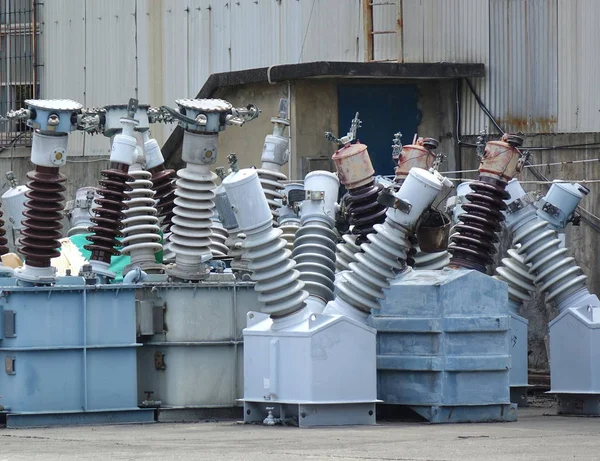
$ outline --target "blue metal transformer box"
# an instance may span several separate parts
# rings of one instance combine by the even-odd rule
[[[509,318],[507,284],[476,271],[446,269],[441,271],[411,271],[400,276],[387,292],[379,311],[373,313],[372,322],[377,331],[378,398],[389,404],[407,406],[432,423],[503,421],[516,421],[516,405],[511,405],[509,386],[510,352]]]
[[[0,363],[5,367],[0,372],[0,401],[9,427],[37,426],[71,424],[149,422],[155,419],[152,411],[137,409],[136,348],[141,345],[136,344],[135,285],[85,285],[84,279],[77,277],[61,277],[54,286],[18,286],[15,279],[0,279],[0,307],[2,323],[0,330]]]

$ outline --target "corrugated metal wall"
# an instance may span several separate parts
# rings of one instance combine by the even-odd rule
[[[41,39],[42,69],[42,93],[44,97],[70,97],[88,105],[123,101],[134,95],[151,104],[173,103],[176,98],[194,96],[211,73],[280,64],[323,60],[362,61],[364,56],[361,0],[81,0],[46,0],[42,8],[44,20]],[[402,59],[406,62],[480,62],[486,65],[488,77],[472,81],[476,91],[506,129],[529,132],[594,131],[600,121],[598,94],[594,86],[599,64],[593,57],[600,35],[595,19],[600,16],[600,3],[595,0],[402,0]],[[490,124],[466,87],[463,91],[461,116],[462,134],[475,134]],[[375,39],[375,60],[397,58],[400,48],[398,35],[387,35]],[[374,9],[374,29],[391,30],[398,25],[397,5],[388,5]],[[95,154],[106,152],[106,143],[101,139],[75,137],[72,150]],[[172,127],[156,137],[164,140]]]

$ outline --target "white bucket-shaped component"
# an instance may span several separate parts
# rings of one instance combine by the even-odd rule
[[[20,230],[24,227],[22,224],[23,216],[23,212],[26,209],[24,205],[27,200],[25,193],[30,189],[24,185],[19,185],[9,189],[2,196],[2,206],[14,230]]]
[[[339,192],[339,179],[335,174],[327,171],[314,171],[306,175],[304,183],[304,188],[307,194],[307,199],[302,202],[301,215],[302,220],[305,221],[315,217],[325,216],[335,221],[335,210],[337,199]]]

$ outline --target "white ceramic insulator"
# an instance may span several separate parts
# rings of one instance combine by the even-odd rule
[[[413,268],[416,270],[440,270],[448,266],[451,258],[451,254],[447,251],[443,251],[432,253],[427,253],[423,252],[416,246],[417,253],[413,257],[415,262]]]
[[[226,242],[228,249],[228,256],[234,259],[241,259],[243,254],[242,244],[245,239],[245,235],[238,229],[229,232],[229,236]]]
[[[210,249],[211,241],[211,231],[214,202],[214,191],[216,186],[215,181],[218,176],[210,171],[210,166],[188,163],[187,167],[177,172],[178,178],[176,182],[174,217],[172,223],[169,248],[175,255],[175,260],[179,270],[195,272],[201,270],[200,266],[206,261],[212,257]]]
[[[152,188],[151,173],[143,170],[138,163],[129,168],[129,173],[136,180],[127,183],[133,190],[125,192],[129,198],[124,203],[128,208],[122,211],[126,217],[121,221],[125,227],[122,231],[124,237],[122,241],[122,253],[130,256],[133,265],[138,265],[143,269],[146,264],[150,265],[155,264],[155,253],[162,249],[158,215],[154,198],[155,193]]]
[[[317,221],[303,223],[296,233],[292,256],[296,262],[296,268],[301,274],[300,278],[305,284],[305,288],[311,296],[315,296],[327,302],[333,299],[334,282],[335,278],[336,242],[336,237],[330,225]]]
[[[502,259],[502,264],[496,268],[496,272],[495,279],[503,281],[508,284],[508,291],[510,300],[513,301],[515,306],[520,306],[522,303],[531,299],[531,293],[535,291],[535,276],[530,273],[530,268],[525,262],[525,258],[515,249],[508,250],[508,257]]]
[[[546,293],[546,302],[555,302],[561,310],[561,303],[576,293],[587,291],[586,281],[587,277],[576,263],[573,257],[566,256],[568,249],[560,247],[561,243],[556,232],[548,227],[548,222],[543,220],[536,216],[518,228],[514,233],[513,241],[521,246],[518,250],[519,254],[524,256],[524,264],[531,264],[530,272],[536,275],[535,282],[542,292]]]
[[[442,187],[442,181],[447,181],[437,173],[433,174],[418,168],[413,168],[399,190],[395,195],[397,199],[402,200],[411,205],[410,209],[407,213],[391,207],[386,213],[386,219],[383,224],[376,224],[374,228],[375,232],[366,236],[370,243],[361,244],[362,253],[356,253],[355,257],[358,261],[349,264],[351,270],[340,275],[337,279],[335,285],[339,298],[354,308],[367,314],[373,309],[379,309],[379,300],[385,297],[383,290],[389,288],[391,280],[395,278],[398,272],[404,269],[404,264],[407,257],[407,249],[411,247],[407,237],[414,232],[414,228],[421,215],[431,204]]]
[[[226,256],[228,252],[228,248],[225,242],[228,239],[229,235],[227,231],[223,226],[220,220],[213,217],[211,231],[211,242],[210,249],[213,257],[222,257]]]
[[[280,223],[279,228],[282,232],[281,238],[286,241],[286,249],[293,252],[295,238],[297,232],[300,227],[300,219],[289,219]]]
[[[300,273],[295,269],[296,263],[291,257],[291,252],[285,249],[286,241],[280,238],[282,231],[272,227],[272,217],[256,171],[251,169],[244,169],[224,179],[223,183],[240,227],[246,235],[243,246],[244,256],[250,260],[249,269],[253,272],[252,279],[256,282],[255,289],[259,294],[258,301],[265,304],[262,311],[274,317],[283,317],[296,313],[305,307],[305,300],[308,296],[308,292],[304,290],[304,283],[299,279]]]
[[[255,290],[259,292],[258,301],[266,304],[262,311],[270,315],[279,317],[295,313],[304,306],[304,301],[308,296],[308,292],[304,290],[304,283],[299,279],[300,273],[295,269],[296,263],[291,257],[291,252],[285,249],[286,242],[281,237],[281,229],[275,229],[270,225],[258,234],[247,234],[244,244],[245,255],[250,261],[248,267],[253,273],[252,279],[257,282]]]
[[[281,202],[283,195],[284,186],[282,182],[287,180],[287,176],[281,172],[265,169],[257,169],[256,171],[258,174],[262,188],[266,197],[274,219],[274,225],[277,225],[277,218],[279,215],[279,210],[282,206]]]
[[[343,242],[337,244],[336,263],[336,271],[338,272],[350,270],[350,263],[357,261],[355,254],[361,252],[360,247],[356,243],[357,236],[352,234],[345,234],[342,236]]]
[[[301,226],[296,234],[292,256],[297,263],[296,268],[300,273],[300,278],[305,284],[305,288],[309,295],[318,298],[326,303],[334,299],[334,292],[336,249],[337,236],[333,229],[335,224],[335,211],[339,188],[339,180],[335,174],[325,171],[313,171],[306,176],[304,183],[305,189],[311,197],[303,201],[300,206]]]

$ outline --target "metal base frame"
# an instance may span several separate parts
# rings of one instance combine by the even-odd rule
[[[556,393],[557,401],[557,414],[562,415],[591,416],[600,416],[600,394],[574,394]]]
[[[376,416],[375,402],[328,404],[304,403],[264,402],[258,402],[244,401],[244,423],[262,423],[269,415],[270,410],[274,418],[287,425],[295,425],[301,427],[350,425],[374,425]]]
[[[434,424],[461,423],[511,422],[517,421],[517,405],[513,404],[473,405],[441,406],[424,406],[396,405],[386,404],[386,411],[387,415],[393,417],[395,406],[399,415],[406,415],[406,408],[414,411],[428,422]]]
[[[91,425],[150,423],[155,422],[154,409],[127,409],[125,410],[91,411],[87,412],[59,412],[37,413],[14,413],[6,412],[0,413],[0,418],[5,419],[7,428],[24,428],[58,426]]]
[[[161,407],[156,409],[156,421],[161,423],[180,422],[197,422],[209,420],[241,420],[243,416],[243,408],[241,407]]]
[[[511,403],[516,404],[521,408],[527,407],[529,406],[528,399],[527,391],[529,386],[510,386],[510,399]]]

